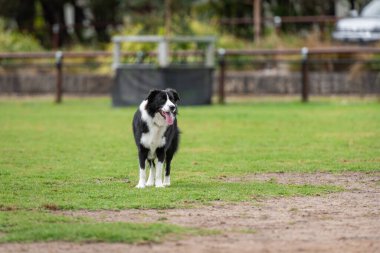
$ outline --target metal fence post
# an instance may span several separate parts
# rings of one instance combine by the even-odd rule
[[[121,42],[115,39],[114,37],[113,42],[114,42],[113,57],[113,62],[112,67],[115,71],[117,69],[121,62]]]
[[[205,66],[208,67],[214,67],[215,61],[214,63],[215,49],[214,41],[209,41],[206,49],[205,56]]]
[[[225,102],[225,70],[226,66],[225,57],[225,49],[221,48],[219,49],[218,50],[218,61],[220,69],[219,76],[218,95],[218,100],[219,104],[224,104]]]
[[[62,101],[62,71],[63,59],[63,55],[62,51],[58,51],[55,53],[56,73],[56,93],[55,102],[57,103],[61,103]]]
[[[301,90],[302,102],[308,102],[309,93],[309,89],[308,70],[308,49],[307,47],[303,47],[301,50],[302,59],[301,74],[301,86],[302,84]]]
[[[169,64],[169,47],[167,38],[164,38],[160,40],[158,44],[158,58],[159,66],[162,67],[167,67]]]

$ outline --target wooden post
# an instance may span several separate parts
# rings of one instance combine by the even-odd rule
[[[53,25],[52,28],[53,37],[52,38],[52,47],[53,49],[57,49],[59,48],[60,32],[60,24],[57,23]]]
[[[225,57],[225,50],[221,48],[221,49],[218,50],[219,61],[218,61],[220,69],[219,77],[218,96],[218,103],[220,104],[224,104],[225,102],[225,87],[224,89],[225,83],[225,70],[226,66]]]
[[[253,0],[253,11],[254,35],[254,40],[257,44],[260,40],[261,28],[261,0]]]
[[[302,79],[301,85],[302,83],[301,92],[301,97],[302,102],[308,102],[309,93],[309,89],[308,70],[308,49],[307,47],[303,47],[301,50],[302,59],[301,74],[301,81]]]
[[[171,0],[165,0],[165,4],[164,8],[165,14],[164,13],[165,17],[165,36],[170,36],[171,32]]]
[[[58,51],[55,53],[56,67],[56,75],[57,73],[56,80],[56,93],[55,102],[57,103],[61,103],[62,101],[62,71],[63,59],[63,55],[62,51]]]
[[[279,36],[280,34],[282,20],[280,16],[275,16],[273,21],[274,23],[276,35]]]
[[[326,32],[325,34],[326,28],[326,22],[322,22],[322,24],[321,22],[319,26],[320,32],[320,39],[322,42],[325,41],[326,35],[325,37]]]

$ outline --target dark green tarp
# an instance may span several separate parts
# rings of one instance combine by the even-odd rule
[[[213,68],[186,66],[171,66],[163,68],[147,65],[140,64],[138,65],[133,65],[121,66],[116,69],[116,74],[112,91],[112,101],[114,106],[138,105],[145,98],[151,89],[160,89],[171,88],[176,89],[181,98],[180,105],[196,105],[211,104],[213,73]]]

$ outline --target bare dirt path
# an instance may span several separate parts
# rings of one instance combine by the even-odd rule
[[[375,173],[349,173],[339,174],[317,173],[312,174],[302,173],[282,173],[254,174],[241,178],[220,179],[222,180],[233,181],[257,180],[264,181],[271,180],[279,183],[306,184],[332,184],[344,187],[347,191],[322,196],[306,197],[274,198],[263,199],[256,202],[227,204],[219,203],[192,209],[150,210],[96,211],[97,212],[79,211],[65,212],[64,215],[85,215],[103,221],[150,222],[166,222],[186,226],[206,228],[220,230],[221,234],[210,236],[196,236],[175,240],[169,239],[161,244],[150,244],[134,245],[101,243],[87,244],[64,243],[60,242],[21,244],[6,244],[0,245],[0,252],[137,252],[163,252],[167,253],[176,252],[347,252],[380,252],[380,172]]]

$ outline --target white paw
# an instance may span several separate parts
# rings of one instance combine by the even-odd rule
[[[170,186],[170,176],[165,176],[163,184],[165,186]]]
[[[148,183],[147,181],[146,186],[148,186],[149,187],[154,185],[154,181],[149,181],[148,179]]]
[[[156,182],[155,186],[156,188],[160,188],[165,187],[162,183],[163,182]]]

